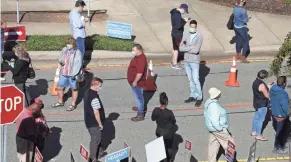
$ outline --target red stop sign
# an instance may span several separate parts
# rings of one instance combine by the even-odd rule
[[[1,86],[0,90],[1,92],[1,96],[0,100],[1,104],[0,113],[0,124],[10,124],[14,122],[22,112],[24,109],[24,93],[18,89],[18,88],[13,85],[9,85],[7,86]]]

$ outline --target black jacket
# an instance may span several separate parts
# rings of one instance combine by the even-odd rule
[[[170,11],[171,15],[171,17],[172,30],[171,34],[174,35],[183,35],[184,30],[184,26],[186,23],[186,22],[182,17],[180,12],[175,8],[176,9],[173,9]]]
[[[28,74],[28,70],[30,63],[30,59],[28,58],[26,59],[19,59],[15,62],[14,67],[12,70],[14,83],[16,84],[25,83],[27,79]]]

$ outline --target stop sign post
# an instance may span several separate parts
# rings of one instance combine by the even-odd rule
[[[0,99],[1,104],[0,111],[0,117],[1,137],[1,157],[0,161],[2,162],[6,162],[6,139],[7,132],[6,134],[7,128],[6,124],[10,124],[14,122],[22,112],[24,109],[24,93],[18,89],[18,88],[13,85],[10,85],[6,86],[1,86],[0,89],[1,98]]]

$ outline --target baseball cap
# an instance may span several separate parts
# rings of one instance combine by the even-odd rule
[[[180,8],[185,9],[183,10],[187,13],[189,13],[188,10],[188,5],[186,4],[182,4],[181,3]]]
[[[76,6],[86,6],[85,2],[82,0],[77,0],[76,2]]]

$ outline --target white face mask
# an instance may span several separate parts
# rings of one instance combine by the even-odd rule
[[[133,56],[136,56],[136,52],[132,51]]]
[[[195,28],[189,28],[189,32],[192,34],[196,33],[197,31],[197,29]]]
[[[102,90],[102,87],[99,87],[97,90],[98,92]]]
[[[69,49],[72,49],[74,47],[72,46],[74,45],[68,44],[65,46]]]

